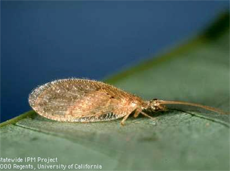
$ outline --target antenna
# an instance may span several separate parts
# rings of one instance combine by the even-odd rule
[[[166,104],[173,104],[178,105],[176,104],[181,105],[192,106],[202,108],[206,110],[212,111],[220,114],[230,114],[219,109],[203,105],[194,103],[179,101],[169,101],[161,100],[157,100],[156,99],[157,103],[165,105],[164,104],[168,105]]]

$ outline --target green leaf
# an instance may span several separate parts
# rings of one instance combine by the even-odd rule
[[[168,112],[153,114],[156,118],[155,122],[150,119],[143,117],[139,117],[135,119],[131,117],[127,120],[124,127],[120,127],[120,120],[108,122],[92,123],[87,124],[81,123],[64,123],[52,121],[41,117],[32,111],[26,113],[18,117],[1,124],[1,157],[6,157],[10,158],[19,157],[23,158],[26,157],[58,157],[58,162],[46,164],[48,165],[55,164],[97,164],[102,165],[103,170],[230,170],[229,161],[230,161],[229,150],[229,115],[222,115],[204,111],[199,111],[185,107],[180,110],[169,110]],[[219,108],[229,112],[229,17],[228,13],[223,15],[211,26],[199,36],[173,49],[132,68],[105,80],[105,81],[125,90],[147,99],[179,100],[198,103]],[[25,161],[17,164],[33,164],[36,168],[39,161],[26,163]]]

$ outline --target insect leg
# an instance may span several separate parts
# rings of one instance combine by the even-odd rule
[[[130,113],[126,115],[125,116],[120,123],[123,127],[124,125],[124,123],[131,113]]]
[[[136,109],[134,114],[134,118],[138,117],[141,112],[141,109]]]
[[[140,111],[141,114],[155,121],[156,119],[156,118],[149,116],[149,115],[142,111]]]
[[[141,114],[153,120],[155,120],[155,118],[150,116],[144,112],[140,109],[136,109],[135,114],[134,112],[134,116],[135,118],[139,116],[139,114]]]

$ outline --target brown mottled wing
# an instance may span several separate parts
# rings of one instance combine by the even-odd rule
[[[105,121],[112,120],[123,117],[127,114],[131,113],[136,107],[132,105],[131,101],[132,97],[138,98],[137,97],[127,93],[110,85],[101,82],[89,80],[79,79],[62,79],[64,80],[59,80],[48,83],[37,88],[30,94],[29,98],[29,102],[32,108],[40,115],[53,120],[72,122],[88,122]]]

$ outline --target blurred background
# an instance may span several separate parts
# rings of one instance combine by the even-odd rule
[[[164,50],[181,43],[196,35],[205,28],[222,12],[229,8],[229,1],[201,1],[203,2],[195,1],[171,1],[149,1],[141,2],[135,1],[131,2],[127,1],[112,2],[74,1],[51,1],[47,2],[15,1],[1,1],[1,122],[19,115],[30,110],[27,99],[30,92],[39,85],[57,79],[75,77],[102,80],[124,69],[135,65],[149,58],[153,57]]]

